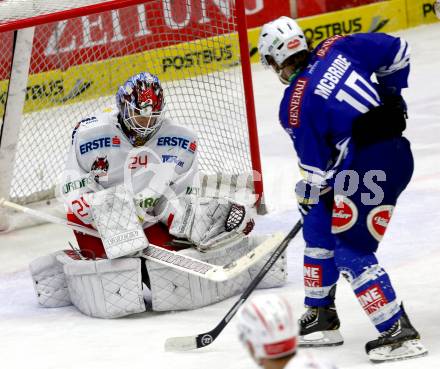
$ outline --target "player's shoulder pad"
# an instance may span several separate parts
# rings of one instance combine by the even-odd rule
[[[85,141],[89,141],[90,139],[95,138],[99,136],[106,136],[114,134],[116,130],[117,116],[117,111],[103,111],[82,119],[77,124],[74,129],[72,133],[72,144],[76,143],[80,144]]]

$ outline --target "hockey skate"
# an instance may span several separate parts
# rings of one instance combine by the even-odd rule
[[[340,323],[334,302],[333,302],[329,306],[321,307],[314,307],[308,306],[306,311],[299,320],[300,331],[299,342],[299,347],[312,347],[335,346],[343,344],[343,338],[339,331]],[[336,290],[336,286],[333,286],[329,293],[329,297],[334,301]]]
[[[334,303],[332,305],[325,307],[308,307],[307,311],[304,313],[299,322],[300,326],[300,332],[299,347],[313,347],[332,346],[343,345],[343,338],[339,331],[340,323]]]
[[[393,361],[419,357],[428,354],[427,350],[420,341],[420,335],[411,324],[408,317],[401,305],[402,315],[398,321],[388,330],[381,334],[378,339],[370,341],[366,344],[366,352],[372,362],[377,363],[388,361]]]

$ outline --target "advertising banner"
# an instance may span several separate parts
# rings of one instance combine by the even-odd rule
[[[100,83],[100,95],[103,91],[112,94],[116,83],[121,83],[131,75],[145,68],[145,60],[154,61],[155,67],[150,71],[159,75],[161,79],[168,80],[176,78],[176,71],[183,70],[191,74],[198,66],[203,66],[202,71],[208,73],[239,61],[239,56],[235,51],[238,45],[231,45],[238,40],[225,36],[224,46],[213,49],[208,40],[231,32],[231,26],[234,21],[233,7],[217,0],[193,0],[187,1],[157,0],[130,7],[52,23],[36,27],[25,106],[25,113],[65,103],[94,98],[97,94],[96,81]],[[283,0],[245,0],[247,23],[249,27],[256,27],[282,15],[290,15],[290,2]],[[10,71],[12,32],[0,34],[0,62],[0,114],[6,98],[7,79]],[[192,42],[203,37],[205,41]],[[170,51],[172,45],[179,45]]]
[[[199,0],[183,1],[162,0],[148,2],[140,5],[57,22],[36,28],[35,43],[32,57],[31,74],[58,69],[66,69],[72,66],[139,52],[157,47],[159,38],[168,33],[179,33],[179,39],[168,42],[166,37],[161,39],[161,46],[169,46],[173,43],[187,42],[198,38],[202,35],[213,36],[226,32],[230,29],[229,25],[234,16],[232,6],[225,7],[222,2],[211,0]],[[282,0],[245,0],[248,28],[259,26],[282,15],[290,15],[290,6],[288,1]],[[10,65],[10,51],[0,55],[0,65]],[[11,37],[10,33],[0,34],[0,44],[6,43]],[[0,74],[0,80],[7,77]]]
[[[439,21],[435,13],[434,7],[435,1],[433,0],[407,0],[407,5],[408,23],[409,21],[408,27],[412,27],[417,26],[423,24],[427,24],[437,22]]]
[[[370,4],[376,2],[383,1],[385,0],[296,0],[297,7],[297,11],[298,17],[305,17],[345,9]]]
[[[336,12],[319,15],[296,20],[302,28],[307,38],[313,40],[313,45],[315,46],[326,38],[339,34],[343,35],[347,34],[365,32],[392,32],[406,27],[407,23],[405,4],[405,0],[392,0],[344,10]],[[257,62],[259,58],[257,48],[260,29],[254,29],[249,31],[249,36],[252,62]]]
[[[365,32],[392,32],[406,27],[406,23],[405,0],[394,0],[392,1],[380,2],[364,6],[331,13],[323,14],[298,20],[307,38],[312,39],[315,45],[327,38],[339,34],[347,34]]]

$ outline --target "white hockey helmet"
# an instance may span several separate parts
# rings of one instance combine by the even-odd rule
[[[297,347],[297,338],[299,329],[297,321],[294,317],[293,310],[291,305],[286,298],[278,294],[266,294],[256,296],[239,310],[237,327],[240,341],[250,350],[253,356],[257,361],[263,358],[272,359],[284,357],[295,352]]]
[[[272,57],[275,62],[280,67],[286,59],[295,54],[308,49],[307,41],[303,32],[295,20],[285,16],[283,16],[273,21],[268,23],[267,23],[262,27],[259,39],[258,48],[260,55],[261,61],[264,66],[269,66],[268,56]]]

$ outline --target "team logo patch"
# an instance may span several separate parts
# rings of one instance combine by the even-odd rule
[[[332,232],[334,234],[343,232],[351,228],[356,222],[358,218],[358,211],[356,206],[351,200],[346,197],[342,196],[336,196],[333,206],[332,223]]]
[[[322,269],[320,265],[304,264],[304,285],[307,287],[322,287]]]
[[[373,208],[369,213],[367,219],[367,226],[371,234],[377,241],[381,241],[386,231],[388,225],[391,219],[394,208],[394,206],[390,205],[383,205]]]
[[[378,284],[376,284],[356,294],[357,297],[362,307],[367,314],[370,315],[376,312],[386,305],[388,301],[381,288]]]
[[[109,163],[106,156],[103,157],[97,157],[97,158],[94,162],[91,167],[91,171],[94,176],[95,182],[99,182],[100,177],[102,177],[106,176],[108,171],[109,165]]]

